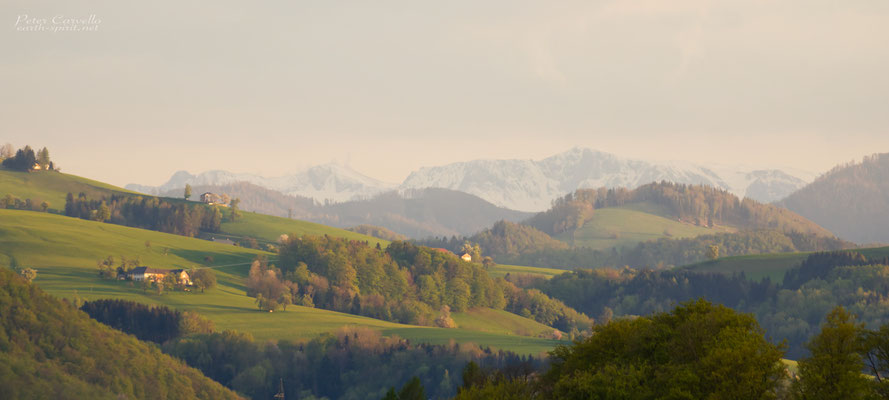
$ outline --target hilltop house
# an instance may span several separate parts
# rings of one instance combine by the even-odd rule
[[[171,274],[176,277],[178,283],[188,286],[192,285],[192,282],[187,272],[183,269],[169,270],[159,269],[148,267],[138,267],[131,270],[126,274],[128,278],[134,281],[141,281],[148,280],[155,282],[163,280],[167,275]]]
[[[218,205],[227,206],[230,201],[230,197],[228,195],[224,194],[221,195],[209,192],[207,192],[200,195],[200,201],[207,204],[212,205]]]
[[[464,253],[461,257],[461,259],[465,261],[470,262],[472,261],[472,256],[468,253]]]

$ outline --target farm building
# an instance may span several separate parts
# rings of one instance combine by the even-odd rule
[[[131,270],[127,274],[128,278],[134,281],[140,281],[149,280],[155,282],[163,279],[170,274],[174,275],[179,283],[190,286],[192,282],[187,272],[183,269],[169,270],[159,269],[148,267],[138,267]]]
[[[209,192],[207,192],[200,195],[200,201],[207,204],[214,205],[220,205],[227,206],[230,201],[230,197],[228,195],[224,194],[221,195]]]

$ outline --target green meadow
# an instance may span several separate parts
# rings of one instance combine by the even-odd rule
[[[748,279],[759,280],[768,277],[772,282],[781,283],[787,270],[798,267],[812,252],[797,252],[795,253],[781,253],[726,257],[714,260],[697,263],[682,267],[694,271],[703,271],[730,274],[743,272]],[[881,258],[889,256],[889,247],[878,247],[880,248],[850,249],[864,255],[869,258]]]
[[[244,280],[251,262],[256,255],[266,255],[274,262],[275,254],[197,239],[38,212],[14,210],[0,210],[0,265],[9,265],[12,257],[20,267],[32,267],[38,270],[35,283],[50,293],[65,298],[79,297],[84,299],[121,298],[151,304],[160,304],[183,310],[195,311],[214,321],[218,330],[231,329],[249,333],[259,339],[306,339],[350,325],[366,327],[415,341],[445,344],[451,342],[470,343],[528,354],[538,354],[552,349],[558,341],[524,336],[518,334],[542,332],[542,326],[531,320],[490,310],[509,325],[496,330],[482,320],[484,311],[470,311],[465,315],[455,314],[454,318],[467,324],[456,329],[411,326],[325,310],[295,306],[272,313],[258,311],[252,298],[245,296]],[[182,268],[209,267],[217,271],[218,287],[205,293],[187,292],[167,292],[161,295],[126,281],[99,279],[96,262],[110,255],[119,262],[120,257],[139,258],[140,264],[158,268]]]
[[[31,198],[37,205],[44,201],[49,201],[51,210],[64,210],[66,194],[70,192],[76,195],[82,192],[92,197],[107,196],[113,192],[128,193],[135,193],[124,189],[89,179],[53,171],[40,171],[24,172],[0,169],[0,196],[13,195],[23,200]]]
[[[488,273],[494,277],[504,277],[508,274],[523,274],[540,276],[548,279],[554,276],[568,271],[563,269],[539,267],[520,266],[510,265],[499,265],[499,264],[489,268]]]
[[[637,243],[665,238],[686,238],[731,231],[728,227],[720,227],[710,228],[679,221],[674,218],[663,217],[664,212],[654,205],[646,203],[639,203],[621,207],[609,207],[595,210],[590,220],[577,230],[560,234],[556,238],[570,244],[580,247],[588,247],[599,250],[632,245]]]
[[[50,205],[49,209],[56,213],[64,213],[66,193],[84,193],[90,198],[107,197],[115,193],[123,193],[143,196],[147,196],[108,184],[72,175],[50,171],[19,172],[0,168],[0,197],[10,194],[23,200],[31,198],[38,205],[43,201],[48,201]],[[224,221],[221,228],[222,232],[213,236],[237,240],[242,238],[249,237],[268,243],[274,243],[282,233],[293,233],[297,235],[328,235],[362,241],[367,241],[373,245],[378,243],[383,246],[388,245],[387,241],[345,230],[309,222],[242,211],[242,218],[234,222]],[[181,198],[164,198],[174,202],[184,202]],[[224,213],[227,217],[231,211],[223,206]]]
[[[282,233],[301,235],[326,235],[345,238],[360,241],[367,241],[372,246],[378,244],[385,248],[390,242],[378,238],[320,224],[304,221],[284,218],[249,212],[241,212],[242,217],[234,222],[229,222],[227,217],[221,226],[222,235],[215,235],[222,237],[251,237],[260,241],[274,243]],[[231,211],[226,208],[224,215],[229,216]]]

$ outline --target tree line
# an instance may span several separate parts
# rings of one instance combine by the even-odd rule
[[[175,310],[159,305],[151,306],[136,302],[117,299],[101,299],[93,301],[85,301],[80,309],[85,312],[92,318],[107,325],[135,336],[140,340],[149,341],[160,344],[173,339],[196,333],[212,333],[214,329],[214,323],[193,312]]]
[[[78,218],[110,223],[175,234],[192,237],[196,235],[201,231],[212,232],[218,232],[224,217],[218,207],[210,207],[198,204],[189,204],[182,202],[172,202],[155,197],[148,197],[112,194],[109,198],[89,199],[85,193],[79,193],[76,197],[70,192],[66,195],[65,215]]]
[[[777,340],[787,339],[789,357],[798,358],[805,355],[804,343],[814,335],[830,309],[837,305],[845,306],[870,326],[877,326],[889,322],[889,271],[889,259],[881,258],[869,259],[856,252],[827,252],[812,254],[799,266],[786,272],[783,283],[775,283],[767,279],[757,282],[751,281],[741,274],[731,275],[696,272],[685,270],[637,270],[629,268],[618,269],[578,270],[559,275],[547,280],[534,280],[529,285],[581,312],[598,317],[600,323],[612,317],[639,315],[665,311],[681,302],[701,298],[754,314],[763,327]]]
[[[32,200],[30,197],[23,200],[11,194],[8,194],[0,199],[0,209],[12,209],[48,212],[50,205],[50,203],[46,201],[36,200]]]
[[[449,249],[459,249],[466,241],[478,244],[484,254],[492,257],[497,263],[566,269],[611,267],[660,268],[685,265],[710,259],[711,246],[716,246],[720,257],[741,255],[807,251],[830,251],[853,248],[855,244],[835,238],[817,235],[813,233],[785,232],[774,230],[756,230],[698,236],[693,238],[662,238],[652,241],[638,243],[629,247],[598,250],[586,247],[571,247],[532,227],[501,220],[489,229],[468,238],[431,238],[414,242],[418,244]]]
[[[410,399],[406,394],[423,391],[425,398],[443,399],[453,397],[461,385],[460,371],[471,361],[487,369],[510,371],[514,376],[543,369],[542,359],[465,344],[439,345],[417,344],[395,337],[381,337],[380,333],[366,328],[345,327],[332,334],[326,334],[306,342],[293,342],[281,340],[276,343],[255,341],[250,335],[231,331],[209,334],[193,335],[168,342],[162,346],[163,351],[184,361],[209,377],[238,392],[253,398],[272,398],[283,387],[286,398],[314,399],[381,399],[393,388],[402,388],[403,398]],[[405,391],[404,387],[413,387],[412,391]]]
[[[819,331],[806,345],[810,355],[798,361],[798,372],[792,372],[782,363],[783,345],[770,343],[752,315],[738,313],[729,308],[698,300],[680,305],[669,311],[632,319],[623,319],[597,326],[593,335],[570,346],[561,346],[551,353],[550,368],[541,374],[504,379],[493,375],[474,373],[471,364],[464,369],[464,383],[455,399],[464,400],[499,398],[504,399],[652,399],[675,398],[691,399],[714,398],[804,400],[809,399],[889,399],[889,382],[885,378],[889,368],[889,324],[876,329],[867,329],[842,307],[836,307],[829,312]]]

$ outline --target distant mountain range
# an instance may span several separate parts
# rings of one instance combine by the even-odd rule
[[[547,209],[553,200],[579,188],[616,187],[633,188],[656,181],[710,185],[727,190],[739,196],[752,198],[761,202],[771,202],[784,198],[815,178],[813,173],[780,170],[719,167],[709,167],[683,162],[659,163],[621,158],[611,154],[582,148],[575,148],[541,160],[477,160],[432,167],[425,167],[411,173],[400,185],[381,181],[362,174],[348,167],[332,164],[316,166],[296,174],[272,178],[251,174],[241,174],[218,170],[194,175],[184,171],[176,172],[168,182],[158,187],[130,184],[125,188],[149,194],[162,194],[172,191],[181,191],[186,184],[197,186],[217,186],[244,181],[289,195],[315,199],[319,203],[369,199],[377,195],[394,190],[404,191],[413,189],[442,188],[469,193],[500,207],[516,210],[535,212]]]
[[[178,171],[162,186],[150,186],[134,184],[127,184],[127,189],[153,195],[159,195],[175,190],[182,191],[186,184],[193,186],[215,186],[246,182],[289,195],[312,198],[319,202],[331,201],[342,202],[362,198],[367,198],[397,188],[396,184],[386,183],[364,175],[345,166],[332,163],[312,167],[295,174],[269,178],[253,174],[237,173],[220,170],[207,171],[197,175],[193,175],[186,171]]]
[[[756,170],[736,168],[713,168],[682,162],[658,163],[620,158],[611,154],[587,149],[576,148],[541,160],[477,160],[421,169],[410,174],[401,186],[402,188],[441,187],[462,191],[473,194],[500,206],[525,211],[541,211],[547,209],[553,200],[579,188],[624,187],[631,189],[653,182],[667,181],[677,183],[708,185],[724,189],[742,197],[750,197],[761,202],[770,202],[781,199],[803,186],[813,178],[813,174],[803,173],[793,174],[779,170]]]
[[[349,228],[361,225],[372,225],[385,228],[413,238],[424,238],[432,236],[467,236],[478,232],[501,220],[519,221],[532,217],[532,213],[511,210],[496,206],[474,195],[448,189],[432,188],[399,191],[391,190],[366,199],[319,204],[310,198],[285,194],[246,182],[236,182],[220,185],[196,185],[192,187],[195,194],[206,192],[225,193],[241,200],[240,207],[245,210],[283,217],[290,217],[342,228]],[[175,188],[157,194],[168,197],[182,197],[182,188]]]
[[[864,244],[875,243],[889,243],[889,152],[864,158],[862,162],[838,166],[803,188],[777,203],[819,224],[843,238]]]

